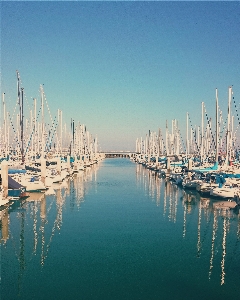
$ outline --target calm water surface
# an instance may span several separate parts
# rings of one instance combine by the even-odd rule
[[[238,299],[240,292],[240,219],[237,211],[215,209],[215,203],[206,198],[200,198],[197,193],[185,192],[164,179],[156,177],[153,173],[127,159],[108,159],[68,180],[61,185],[54,185],[55,195],[34,194],[24,202],[17,201],[7,209],[1,211],[1,299],[129,299]]]

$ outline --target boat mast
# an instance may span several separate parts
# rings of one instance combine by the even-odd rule
[[[188,129],[188,111],[187,113],[187,117],[186,122],[187,120],[186,127],[186,158],[188,158],[189,148],[189,144]]]
[[[203,113],[204,107],[204,102],[202,102],[202,113],[201,128],[201,161],[203,164],[203,149],[204,133],[204,116],[203,118],[204,112]]]
[[[59,127],[60,121],[60,111],[58,108],[57,113],[57,125],[58,123],[57,127],[56,142],[56,151],[58,156],[60,152],[59,149],[59,139],[60,133],[59,135],[60,128],[59,130],[60,125]]]
[[[44,148],[45,144],[44,137],[44,106],[43,93],[43,89],[42,85],[40,85],[41,95],[41,102],[42,118],[42,139],[41,152],[41,156],[43,159],[44,155]]]
[[[21,88],[21,94],[20,91],[20,81],[19,72],[17,71],[16,70],[17,74],[17,89],[18,99],[18,103],[20,110],[19,120],[20,128],[20,132],[21,148],[20,153],[21,151],[21,155],[22,165],[24,162],[24,149],[23,142],[24,144],[23,137],[23,92],[24,88]]]
[[[24,118],[23,113],[23,90],[25,89],[21,88],[21,101],[20,116],[21,132],[21,148],[22,162],[23,165],[24,161],[24,147],[23,142],[24,144],[23,133],[23,123],[24,125],[23,118]]]
[[[169,139],[168,128],[168,124],[166,119],[166,156],[170,155],[169,154],[169,148],[168,145],[169,147],[168,143]]]
[[[75,155],[75,144],[74,129],[74,119],[72,122],[72,140],[73,140],[72,145],[73,147],[72,146],[73,150],[73,155]]]
[[[216,143],[215,141],[216,145],[216,148],[215,161],[218,162],[218,158],[219,146],[219,129],[218,114],[218,91],[216,87]]]
[[[17,141],[21,140],[20,139],[19,132],[19,126],[21,129],[21,104],[20,97],[21,99],[20,88],[20,80],[19,73],[20,72],[16,71],[17,75],[17,105],[18,103],[20,110],[20,111],[19,119],[17,114],[17,133],[18,134]],[[19,150],[18,154],[20,151],[20,146],[18,141],[18,152]]]
[[[5,93],[2,94],[3,104],[3,120],[4,136],[4,142],[3,142],[5,150],[4,150],[5,152],[5,156],[7,153],[7,132],[6,117],[6,109],[4,97],[5,97]]]
[[[30,111],[30,132],[29,136],[31,143],[31,147],[30,158],[29,156],[30,160],[31,160],[33,156],[33,113],[31,109]]]
[[[39,151],[37,147],[37,140],[38,142],[37,133],[37,124],[36,119],[37,115],[36,108],[36,98],[34,98],[34,160],[36,160],[36,153]]]
[[[230,113],[231,98],[232,92],[232,87],[229,87],[228,100],[228,120],[227,127],[226,144],[226,157],[225,164],[227,164],[229,159],[229,149],[230,133],[230,118],[231,120]]]
[[[234,127],[233,129],[234,121],[234,116],[232,116],[231,121],[231,130],[230,139],[230,143],[231,147],[230,148],[231,158],[234,157],[234,146],[233,148],[234,144],[234,138],[233,134],[234,130],[233,132]]]
[[[63,130],[62,126],[63,128],[62,121],[62,109],[60,112],[60,147],[61,155],[63,155],[63,140],[62,142],[63,135],[62,134]]]

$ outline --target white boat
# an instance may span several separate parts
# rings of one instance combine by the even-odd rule
[[[32,173],[28,173],[24,174],[18,174],[13,176],[13,178],[23,186],[26,188],[26,192],[32,192],[37,191],[46,190],[46,186],[44,184],[40,179],[40,178],[39,174]]]
[[[196,189],[197,185],[201,183],[202,181],[198,179],[194,179],[184,178],[182,182],[182,184],[183,188],[192,189]]]
[[[210,182],[206,182],[202,181],[197,184],[196,189],[200,194],[205,195],[209,195],[211,190],[214,189],[214,188],[219,186],[219,184],[214,183]]]
[[[46,169],[46,176],[45,183],[47,187],[51,186],[53,183],[57,183],[62,181],[62,179],[60,173],[59,175],[55,168],[49,168],[51,169]]]
[[[238,187],[233,187],[227,184],[222,187],[217,187],[213,188],[210,192],[210,195],[214,197],[227,198],[234,198],[236,195],[240,194],[240,188]]]

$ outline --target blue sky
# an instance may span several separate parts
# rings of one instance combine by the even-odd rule
[[[70,128],[71,118],[85,125],[92,135],[97,135],[102,150],[134,150],[136,137],[144,137],[149,130],[156,131],[160,128],[165,131],[166,119],[170,124],[172,119],[177,119],[183,136],[186,129],[186,113],[189,112],[193,124],[200,125],[201,119],[201,101],[205,102],[209,117],[215,118],[215,87],[219,90],[219,105],[226,117],[227,113],[228,87],[232,84],[236,103],[240,103],[240,2],[125,2],[54,2],[26,2],[1,2],[1,93],[5,92],[6,107],[10,112],[16,103],[16,70],[19,71],[27,100],[31,105],[33,97],[39,97],[39,85],[44,83],[44,89],[52,115],[56,115],[58,107],[63,111],[63,118]]]

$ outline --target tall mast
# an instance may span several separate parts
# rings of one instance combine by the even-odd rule
[[[57,113],[57,119],[58,117],[57,122],[58,122],[57,129],[57,135],[56,133],[57,137],[56,142],[56,148],[57,154],[58,156],[60,152],[59,149],[59,144],[60,144],[59,140],[60,134],[59,135],[60,128],[59,130],[60,124],[59,126],[60,122],[60,111],[58,108]]]
[[[232,87],[229,87],[228,100],[228,114],[227,127],[226,144],[226,158],[225,162],[227,165],[229,158],[229,149],[230,133],[230,122],[231,118],[230,113],[231,97],[232,93]]]
[[[201,128],[201,162],[203,162],[203,150],[204,144],[203,146],[204,138],[204,117],[203,119],[204,111],[204,102],[202,102],[202,113]]]
[[[193,130],[194,129],[190,128],[190,138],[189,151],[189,155],[191,153],[192,155],[193,151],[193,146],[192,148],[193,144],[193,141],[192,143],[193,137]]]
[[[216,145],[216,150],[215,161],[218,162],[218,158],[219,146],[219,128],[218,113],[218,91],[216,88],[216,143],[215,141]]]
[[[197,142],[198,148],[199,150],[200,142],[200,128],[198,125],[197,130]]]
[[[160,156],[161,152],[161,130],[159,127],[158,134],[158,153]]]
[[[43,159],[44,155],[44,148],[45,146],[44,133],[45,135],[44,130],[44,105],[43,88],[41,84],[40,88],[41,90],[41,102],[42,118],[42,143],[41,156]]]
[[[34,160],[36,160],[36,152],[38,151],[37,146],[37,139],[38,141],[37,134],[37,124],[36,119],[37,115],[36,108],[36,98],[34,98]]]
[[[21,99],[20,86],[20,80],[19,73],[20,72],[16,71],[17,75],[17,103],[19,106],[20,111],[19,118],[17,116],[17,129],[18,135],[17,139],[18,141],[20,140],[19,131],[19,127],[21,130],[21,101],[20,97]],[[19,143],[18,144],[18,148],[20,151],[19,147],[20,147]]]
[[[23,123],[24,125],[23,117],[23,90],[25,89],[21,88],[21,101],[20,116],[21,132],[21,151],[22,159],[22,163],[24,163],[24,147],[23,143],[24,145],[23,132]]]
[[[30,158],[32,161],[33,153],[33,144],[34,146],[33,139],[33,113],[31,109],[30,112],[30,134],[29,136],[31,140],[31,154]]]
[[[62,138],[62,134],[63,130],[62,125],[62,109],[60,112],[60,140],[61,142],[60,143],[61,155],[63,155],[63,150],[62,145],[63,147]]]
[[[16,70],[17,74],[17,89],[18,101],[18,105],[20,105],[20,81],[19,72],[17,71]]]
[[[72,151],[72,140],[71,136],[72,134],[72,117],[71,119],[71,128],[70,141],[70,150],[69,148],[70,155],[71,157]]]
[[[186,123],[187,121],[186,126],[186,159],[188,157],[189,149],[189,144],[188,129],[188,113],[187,111],[187,116]]]
[[[174,120],[172,120],[172,126],[171,141],[171,153],[172,155],[176,153],[173,152],[175,151],[174,138]]]
[[[178,122],[175,118],[175,127],[176,141],[176,149],[175,154],[178,155],[179,155],[180,149],[180,144],[179,133],[178,126]]]
[[[169,154],[168,141],[168,128],[167,119],[166,122],[166,153],[167,157]]]
[[[234,144],[234,138],[233,134],[234,130],[233,132],[234,118],[234,116],[232,116],[231,125],[231,140],[230,138],[231,142],[230,144],[231,146],[231,156],[234,157],[234,146],[233,148]]]
[[[3,122],[4,134],[4,144],[3,142],[5,149],[5,153],[7,153],[7,131],[6,116],[6,110],[5,101],[4,99],[5,93],[2,94],[3,104],[3,118],[4,124]]]
[[[72,122],[72,132],[73,146],[73,153],[75,156],[75,143],[74,130],[74,119]]]

